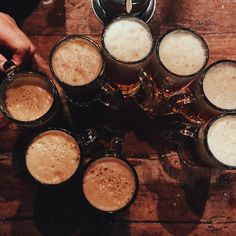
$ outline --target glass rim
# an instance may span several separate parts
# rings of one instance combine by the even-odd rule
[[[231,113],[233,114],[222,114],[215,117],[208,121],[208,122],[205,128],[204,129],[204,135],[203,139],[204,147],[207,153],[214,161],[217,165],[222,167],[226,169],[236,169],[236,166],[234,166],[228,165],[222,162],[215,157],[210,149],[207,138],[210,127],[218,120],[224,117],[235,117],[236,119],[236,113]]]
[[[216,61],[208,66],[205,70],[201,77],[200,82],[200,91],[203,98],[206,103],[211,107],[220,112],[227,113],[232,113],[236,112],[236,107],[232,109],[230,109],[222,108],[218,107],[209,100],[206,95],[203,88],[203,82],[206,75],[209,70],[213,67],[217,65],[223,63],[221,64],[226,63],[235,64],[236,67],[236,61],[233,60],[223,59],[221,60]]]
[[[119,156],[119,157],[115,155],[111,154],[104,154],[103,156],[96,159],[93,159],[89,161],[86,165],[82,175],[81,181],[82,185],[82,191],[84,198],[90,207],[92,207],[95,211],[99,213],[106,214],[110,215],[118,213],[129,208],[132,204],[136,198],[138,193],[139,187],[139,179],[137,173],[135,169],[128,160]],[[98,161],[100,161],[103,159],[107,159],[105,158],[117,159],[122,162],[126,164],[130,170],[134,178],[135,188],[131,198],[130,199],[124,206],[116,210],[108,211],[100,209],[95,206],[88,200],[84,191],[83,182],[85,176],[91,165]]]
[[[59,83],[65,86],[72,88],[84,88],[89,86],[94,83],[97,79],[103,76],[105,69],[106,65],[105,64],[104,56],[103,55],[102,50],[98,44],[92,39],[86,36],[78,34],[74,34],[72,35],[68,35],[62,38],[58,41],[55,43],[50,52],[49,57],[49,67],[51,72],[57,81]],[[71,85],[59,79],[59,78],[54,71],[52,64],[52,61],[54,53],[55,53],[60,46],[62,44],[66,42],[71,40],[76,39],[76,38],[84,40],[88,42],[94,46],[98,51],[102,59],[102,64],[100,72],[98,74],[95,79],[88,83],[83,85]]]
[[[180,27],[182,26],[174,28],[168,30],[161,36],[157,42],[156,49],[156,57],[158,62],[161,66],[168,74],[179,77],[180,78],[188,78],[196,75],[202,72],[207,65],[208,64],[209,56],[209,49],[208,45],[202,35],[201,35],[192,29],[187,27]],[[160,45],[165,36],[166,36],[170,33],[175,31],[186,31],[191,33],[197,37],[201,40],[202,45],[204,45],[205,53],[206,56],[205,61],[201,68],[197,71],[191,74],[187,75],[180,75],[175,73],[171,71],[165,66],[161,60],[159,55],[159,51]]]
[[[24,151],[24,157],[26,170],[28,174],[34,182],[39,183],[37,184],[49,187],[56,187],[64,185],[70,181],[76,176],[78,172],[81,167],[83,160],[83,156],[84,154],[80,139],[73,134],[72,132],[65,128],[52,127],[48,127],[44,129],[39,131],[38,131],[32,135]],[[51,131],[57,131],[62,132],[68,135],[75,141],[79,148],[80,152],[79,154],[80,158],[78,165],[75,170],[73,174],[67,179],[62,182],[58,183],[44,183],[34,177],[29,170],[26,163],[26,156],[29,148],[36,138],[40,135]]]
[[[40,71],[32,70],[28,71],[18,71],[18,72],[14,74],[9,78],[4,79],[0,87],[0,109],[6,118],[20,126],[29,127],[35,127],[39,126],[48,120],[53,115],[52,113],[59,105],[59,94],[55,85],[48,75]],[[50,107],[47,112],[37,119],[26,121],[19,120],[11,116],[7,110],[5,106],[4,98],[5,94],[5,90],[8,86],[10,84],[17,78],[16,76],[20,74],[23,74],[28,75],[26,74],[33,75],[37,75],[37,78],[44,80],[50,86],[50,90],[53,96],[53,101]],[[8,85],[6,84],[9,83]]]
[[[112,20],[109,24],[105,26],[103,30],[102,35],[101,41],[102,47],[107,54],[115,61],[121,64],[130,65],[135,65],[143,62],[152,55],[153,52],[155,47],[155,39],[154,39],[152,30],[149,25],[137,17],[131,16],[122,15]],[[126,19],[138,22],[144,26],[149,32],[151,37],[152,45],[150,49],[150,50],[146,56],[136,61],[127,61],[129,62],[123,61],[118,59],[109,52],[105,45],[104,38],[105,38],[105,34],[108,28],[114,23],[124,19]]]

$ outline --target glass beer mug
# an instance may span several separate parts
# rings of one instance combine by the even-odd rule
[[[207,64],[209,56],[209,52],[208,47],[204,39],[199,34],[188,28],[173,28],[161,37],[157,43],[155,54],[155,60],[151,60],[149,68],[149,72],[142,73],[142,88],[143,94],[134,97],[134,98],[140,107],[147,112],[150,117],[155,117],[161,115],[167,115],[183,112],[179,108],[181,104],[190,103],[191,97],[184,89],[193,81],[201,76]]]
[[[120,88],[124,96],[128,97],[134,95],[139,91],[141,83],[142,76],[139,75],[149,63],[153,54],[155,42],[150,28],[145,22],[137,18],[124,16],[116,19],[109,24],[104,30],[102,37],[102,46],[103,52],[107,66],[107,72],[108,78],[117,84]]]
[[[169,115],[179,113],[183,115],[186,119],[192,123],[202,124],[206,120],[220,114],[236,113],[236,62],[231,60],[220,60],[208,66],[202,76],[200,76],[195,80],[180,90],[167,96],[161,98],[158,93],[153,100],[153,104],[149,107],[153,108],[147,112],[152,116],[165,115]]]
[[[177,143],[179,147],[179,154],[184,163],[193,166],[207,166],[212,168],[223,169],[236,169],[236,159],[235,155],[236,147],[236,113],[232,114],[227,114],[216,116],[206,122],[198,127],[192,124],[177,121],[169,124],[161,132],[162,136],[163,136],[170,141]]]
[[[52,80],[45,74],[41,72],[37,71],[22,71],[18,69],[12,61],[7,61],[3,67],[5,71],[6,75],[1,84],[0,89],[0,110],[8,120],[12,121],[20,126],[31,128],[44,126],[52,122],[59,114],[61,110],[61,104],[58,92],[56,87]]]

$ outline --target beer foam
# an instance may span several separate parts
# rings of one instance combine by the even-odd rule
[[[14,81],[9,84],[5,93],[5,102],[6,108],[9,113],[14,119],[22,121],[30,121],[35,120],[41,117],[48,112],[51,107],[53,103],[53,94],[49,87],[48,83],[38,77],[34,76],[24,76],[20,74]]]
[[[116,158],[109,157],[100,159],[91,165],[86,172],[83,181],[83,189],[86,197],[89,202],[96,208],[105,211],[115,211],[120,209],[126,205],[130,200],[134,194],[135,186],[135,180],[132,172],[128,165],[122,161]]]
[[[120,61],[125,62],[135,62],[141,60],[146,57],[151,50],[152,46],[152,36],[148,29],[142,24],[135,20],[129,19],[121,19],[114,22],[109,25],[105,32],[104,37],[104,43],[105,47],[110,54],[115,58]]]
[[[215,157],[217,159],[222,163],[231,166],[236,166],[236,154],[235,156],[236,150],[236,116],[227,116],[220,118],[213,123],[210,127],[208,131],[207,137],[207,141],[210,149],[212,153]]]
[[[85,39],[81,38],[72,38],[74,39],[67,40],[63,42],[59,46],[55,51],[52,56],[52,67],[58,79],[65,83],[69,85],[76,86],[80,86],[85,85],[90,83],[97,78],[100,73],[102,69],[103,64],[103,60],[100,52],[95,45],[94,45],[89,41]]]
[[[44,184],[58,184],[63,182],[69,179],[75,172],[79,165],[80,161],[80,150],[78,145],[76,141],[68,134],[62,131],[56,130],[52,130],[50,131],[46,131],[37,136],[29,146],[27,150],[26,157],[26,165],[29,171],[34,178],[40,182]]]
[[[215,65],[208,70],[204,78],[203,83],[203,89],[206,96],[211,103],[220,108],[225,109],[236,109],[236,63],[224,62],[222,62]]]
[[[206,61],[207,56],[206,55],[206,49],[202,41],[198,36],[191,32],[184,30],[177,30],[169,33],[162,39],[159,48],[159,56],[161,61],[166,68],[173,73],[182,76],[188,76],[193,74],[199,71],[204,65]]]

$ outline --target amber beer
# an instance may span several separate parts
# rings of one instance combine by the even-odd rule
[[[104,72],[106,66],[101,49],[98,44],[89,38],[81,35],[71,35],[63,38],[55,44],[51,51],[49,63],[50,68],[55,78],[64,90],[67,98],[71,103],[77,107],[87,107],[97,102],[98,102],[112,109],[117,109],[121,106],[123,97],[117,85],[114,83],[108,80]]]
[[[104,51],[107,65],[107,71],[109,78],[116,82],[120,87],[123,93],[127,95],[138,87],[139,77],[138,75],[141,69],[145,67],[149,62],[153,51],[154,45],[152,34],[150,29],[148,25],[142,21],[136,18],[130,17],[120,17],[115,20],[106,27],[103,34],[102,41]]]
[[[136,196],[138,187],[138,182],[137,175],[134,169],[127,162],[116,157],[103,157],[91,163],[87,168],[84,174],[82,183],[83,191],[85,197],[88,202],[92,207],[100,212],[111,213],[117,212],[128,207],[132,202]]]
[[[25,158],[26,162],[26,166],[28,171],[35,180],[40,183],[46,185],[57,185],[65,182],[71,178],[75,173],[79,166],[81,158],[80,152],[80,148],[76,140],[68,133],[64,131],[60,130],[49,130],[41,133],[33,139],[27,149]]]
[[[5,95],[5,100],[6,108],[11,116],[16,120],[25,121],[30,121],[38,119],[42,116],[49,110],[52,105],[53,101],[53,95],[47,86],[45,82],[33,76],[28,76],[27,78],[23,77],[12,82],[7,88]]]
[[[30,127],[40,126],[45,124],[52,120],[56,115],[59,108],[59,98],[58,93],[55,86],[51,80],[44,74],[40,72],[32,71],[27,72],[19,72],[13,75],[9,78],[4,80],[1,86],[1,94],[0,99],[1,105],[1,109],[5,116],[19,125]]]
[[[72,37],[67,40],[61,42],[55,49],[51,59],[51,64],[54,72],[57,78],[62,82],[71,86],[83,86],[88,84],[95,80],[98,76],[102,69],[103,65],[103,60],[99,50],[93,42],[85,38],[81,37]]]

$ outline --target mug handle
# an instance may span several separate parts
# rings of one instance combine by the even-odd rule
[[[3,64],[3,68],[5,72],[7,78],[9,78],[13,75],[18,71],[18,68],[12,60],[8,60]]]
[[[82,135],[78,135],[77,138],[78,141],[81,145],[83,149],[84,153],[92,156],[95,157],[99,156],[105,152],[105,149],[103,145],[99,142],[99,138],[97,133],[95,129],[93,128],[88,128],[90,129],[86,129],[84,133]]]
[[[163,130],[160,130],[160,133],[163,138],[171,142],[178,143],[176,144],[181,144],[186,138],[190,139],[194,139],[196,136],[199,127],[189,123],[179,121],[175,121],[168,124],[163,127]]]
[[[121,157],[122,153],[123,143],[123,138],[116,136],[118,137],[112,137],[109,145],[109,150],[108,150],[106,155],[111,155],[115,157],[119,157],[117,158]]]
[[[133,97],[135,101],[147,114],[149,118],[154,118],[160,116],[164,116],[176,114],[180,114],[184,115],[183,112],[183,108],[185,105],[193,103],[196,100],[191,92],[187,87],[178,91],[174,93],[166,93],[166,89],[161,89],[157,88],[156,84],[149,70],[147,69],[142,69],[139,74],[139,76],[141,87],[139,93],[135,94]]]
[[[99,102],[112,110],[117,110],[121,108],[124,102],[124,98],[120,89],[115,83],[107,79],[106,78],[101,87],[100,93],[97,99]]]
[[[132,97],[139,107],[143,110],[149,115],[153,114],[155,99],[157,95],[156,92],[156,84],[150,72],[147,68],[142,68],[139,73],[138,75],[139,79],[140,88],[138,92],[132,95]]]

